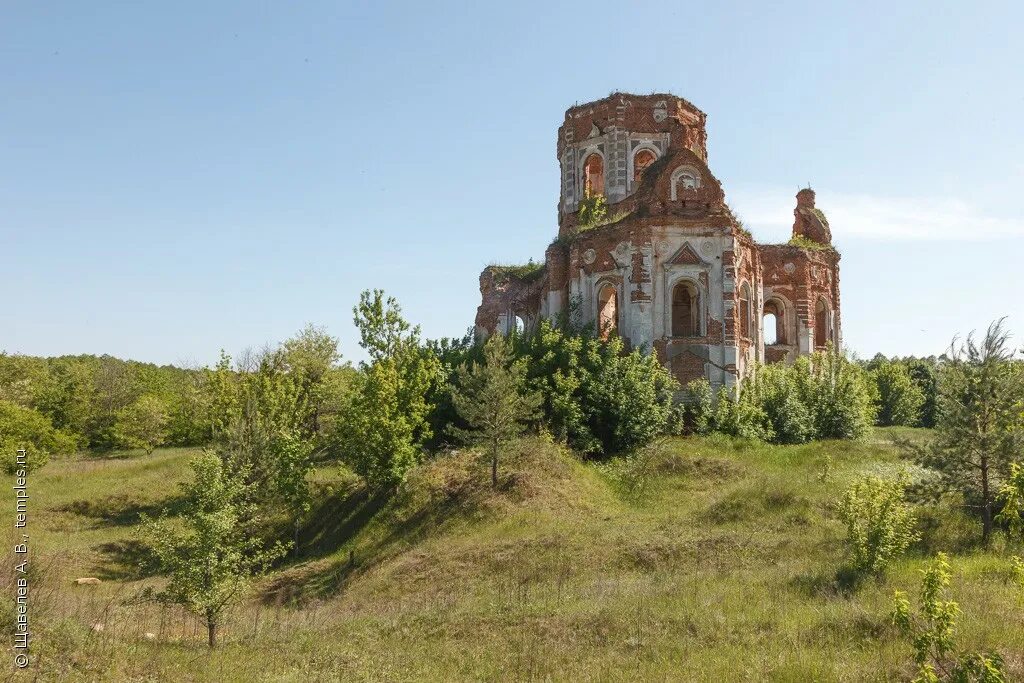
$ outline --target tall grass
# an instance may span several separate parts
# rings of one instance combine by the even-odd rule
[[[1002,651],[1012,677],[1024,678],[1024,612],[1008,580],[1003,554],[981,550],[964,536],[936,531],[893,568],[884,583],[870,582],[851,594],[835,582],[844,553],[836,503],[846,484],[865,472],[900,464],[885,431],[863,443],[827,442],[782,447],[718,437],[673,439],[609,464],[585,463],[540,438],[521,441],[504,458],[499,490],[491,491],[485,463],[469,451],[450,453],[420,467],[395,497],[376,500],[339,467],[316,473],[325,506],[304,534],[300,557],[281,567],[226,619],[223,647],[207,652],[199,624],[178,609],[131,601],[140,587],[161,579],[118,574],[118,557],[104,545],[130,539],[135,510],[174,502],[174,482],[184,476],[187,452],[159,451],[153,457],[97,461],[78,459],[52,463],[34,478],[40,567],[50,567],[38,579],[35,667],[21,676],[24,680],[199,681],[414,680],[702,680],[849,681],[900,680],[910,673],[910,651],[887,619],[894,588],[915,592],[927,554],[954,544],[954,594],[964,611],[960,637],[964,647]],[[104,573],[111,577],[99,586],[73,586],[70,578]],[[819,476],[826,456],[832,464],[829,477]]]

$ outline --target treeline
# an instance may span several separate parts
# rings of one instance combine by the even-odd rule
[[[113,448],[118,446],[117,427],[119,415],[131,405],[146,397],[158,400],[165,417],[166,443],[176,445],[198,445],[210,439],[210,426],[206,414],[203,371],[121,360],[110,356],[66,356],[50,358],[0,354],[0,401],[36,411],[79,448]]]
[[[152,450],[158,446],[203,446],[214,442],[223,406],[218,405],[217,388],[225,371],[242,376],[256,371],[270,351],[246,352],[232,368],[223,368],[223,362],[212,368],[185,369],[90,355],[44,358],[0,353],[0,445],[8,455],[18,448],[28,446],[32,467],[39,467],[52,454],[86,449],[101,450],[119,448]],[[330,368],[316,377],[316,383],[341,388],[355,369],[338,365],[337,342],[312,325],[287,341],[275,353],[285,353],[294,367],[302,365],[301,357],[326,354]],[[329,352],[314,348],[318,343],[334,347]]]
[[[215,443],[224,407],[217,403],[225,372],[236,377],[301,374],[318,454],[345,460],[374,486],[394,485],[420,458],[446,445],[465,441],[467,421],[454,407],[457,368],[483,362],[484,349],[468,335],[460,339],[422,340],[419,330],[403,318],[398,303],[378,292],[365,292],[354,311],[361,344],[370,358],[357,368],[341,364],[337,340],[311,325],[276,348],[245,354],[233,363],[227,358],[214,368],[188,369],[92,356],[45,358],[0,354],[0,439],[9,453],[16,444],[31,443],[37,466],[51,453],[81,449],[142,448],[148,452],[159,445],[198,446]],[[794,365],[755,367],[738,396],[723,389],[716,397],[705,380],[687,386],[682,404],[673,401],[681,387],[651,354],[625,351],[620,339],[601,340],[592,330],[576,329],[566,321],[556,325],[544,321],[534,333],[509,338],[508,361],[523,364],[524,388],[540,395],[540,409],[525,423],[587,455],[624,452],[665,433],[704,433],[715,431],[781,443],[797,443],[820,438],[859,438],[872,424],[934,427],[939,372],[946,357],[890,359],[880,355],[868,362],[852,362],[835,350],[800,359]]]

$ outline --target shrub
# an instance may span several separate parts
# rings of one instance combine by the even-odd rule
[[[865,372],[831,345],[827,351],[815,353],[812,357],[800,357],[794,365],[804,403],[812,410],[816,439],[857,439],[865,436],[873,423],[875,413]]]
[[[925,400],[924,393],[911,376],[906,366],[901,363],[886,362],[870,373],[877,389],[878,403],[877,423],[884,426],[915,426],[920,423],[922,406]]]
[[[716,401],[713,420],[715,430],[728,435],[742,438],[770,440],[774,437],[767,415],[757,402],[754,393],[750,391],[740,391],[738,397],[735,392],[723,387],[719,391]]]
[[[515,355],[526,360],[528,384],[542,395],[542,412],[554,436],[582,452],[592,454],[624,451],[648,442],[659,434],[675,431],[676,425],[673,396],[679,385],[654,355],[638,349],[626,354],[622,340],[616,336],[602,341],[590,332],[556,327],[544,320],[533,335],[512,338]]]
[[[918,671],[917,682],[930,683],[941,681],[991,683],[1002,683],[1006,680],[1003,673],[1003,658],[997,653],[958,652],[955,640],[956,622],[962,612],[955,601],[945,599],[950,580],[949,566],[945,554],[939,553],[935,561],[925,570],[921,588],[921,605],[916,615],[912,613],[909,601],[904,593],[897,591],[894,597],[893,622],[912,643]]]
[[[1024,595],[1024,559],[1017,556],[1011,556],[1011,578],[1013,582]]]
[[[847,541],[851,555],[851,567],[857,575],[881,575],[894,560],[904,553],[907,547],[918,538],[914,530],[915,518],[910,508],[904,501],[906,478],[902,476],[896,480],[885,480],[875,476],[867,476],[855,483],[846,491],[839,505],[839,512],[847,528]]]
[[[797,377],[798,369],[780,364],[773,364],[756,368],[754,374],[748,382],[750,391],[763,412],[771,428],[772,440],[778,443],[789,444],[805,443],[815,436],[814,416],[810,407],[805,403],[800,391],[800,384]]]
[[[569,443],[572,447],[584,452],[595,452],[600,449],[600,444],[589,429],[582,399],[584,384],[589,377],[590,371],[584,363],[584,356],[593,349],[594,341],[580,334],[571,334],[564,329],[556,327],[548,321],[542,321],[533,335],[512,338],[516,357],[527,358],[527,376],[530,386],[540,392],[543,398],[542,411],[546,422],[556,440]]]
[[[73,452],[77,446],[75,438],[61,430],[55,429],[48,418],[34,410],[20,406],[10,401],[0,400],[0,446],[3,450],[3,467],[9,475],[22,468],[29,472],[34,471],[44,466],[49,460],[51,454],[58,453]],[[27,451],[23,463],[19,465],[16,460],[18,450],[23,448]]]
[[[709,433],[713,427],[714,406],[711,386],[707,379],[701,378],[686,384],[682,405],[684,428],[686,432],[703,435]]]
[[[659,435],[672,431],[671,421],[674,415],[673,396],[678,384],[653,354],[645,354],[638,350],[623,355],[622,343],[617,337],[605,342],[597,342],[599,350],[585,387],[585,411],[591,431],[601,443],[605,452],[621,452],[646,444]]]
[[[716,431],[735,436],[760,439],[777,443],[792,444],[827,438],[855,439],[865,435],[874,419],[871,386],[863,370],[832,348],[811,357],[801,357],[790,367],[779,364],[753,367],[744,381],[739,396],[721,389],[716,399],[710,422]]]
[[[1011,537],[1015,536],[1024,540],[1024,468],[1018,463],[1011,463],[1009,476],[999,492],[999,501],[1003,508],[996,517],[995,521],[1006,525]]]

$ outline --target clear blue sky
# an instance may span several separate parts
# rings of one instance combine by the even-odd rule
[[[757,239],[780,241],[788,237],[796,188],[811,182],[841,250],[844,340],[859,355],[941,353],[951,338],[1005,314],[1024,337],[1024,86],[1021,2],[817,2],[810,3],[554,2],[476,3],[414,2],[6,2],[0,9],[0,240],[6,296],[0,311],[0,349],[31,354],[102,353],[156,362],[212,362],[218,353],[282,340],[312,321],[340,337],[345,358],[361,359],[350,313],[361,289],[379,287],[394,295],[429,337],[461,335],[472,322],[478,301],[478,273],[489,262],[540,258],[556,231],[556,130],[568,106],[619,91],[674,91],[708,112],[710,165]]]

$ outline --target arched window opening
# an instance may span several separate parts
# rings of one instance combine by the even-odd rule
[[[635,153],[633,160],[634,176],[634,182],[639,181],[644,170],[652,164],[657,158],[655,154],[651,149],[643,148]]]
[[[765,304],[763,321],[764,341],[765,345],[786,344],[785,323],[785,307],[781,302],[774,300]]]
[[[751,318],[751,302],[750,289],[748,284],[744,283],[741,288],[739,306],[739,312],[740,336],[744,338],[750,338]]]
[[[525,334],[526,330],[526,324],[524,318],[517,314],[514,318],[514,330],[515,334],[520,335]]]
[[[672,301],[672,337],[691,337],[700,336],[700,311],[699,292],[691,282],[679,282],[673,290]]]
[[[697,170],[688,166],[684,166],[676,169],[673,173],[671,185],[671,199],[676,200],[680,192],[686,190],[694,190],[700,188],[700,176]]]
[[[585,160],[583,168],[585,196],[589,197],[604,194],[605,183],[603,161],[602,157],[596,153],[591,153]]]
[[[777,316],[773,313],[768,313],[766,312],[763,317],[764,343],[767,345],[773,345],[778,343],[777,338]]]
[[[815,308],[815,328],[814,339],[816,348],[825,348],[829,340],[829,308],[827,303],[822,299],[818,299]]]
[[[611,284],[606,284],[599,290],[598,301],[598,330],[599,334],[602,339],[608,339],[617,328],[617,291],[615,286]]]

